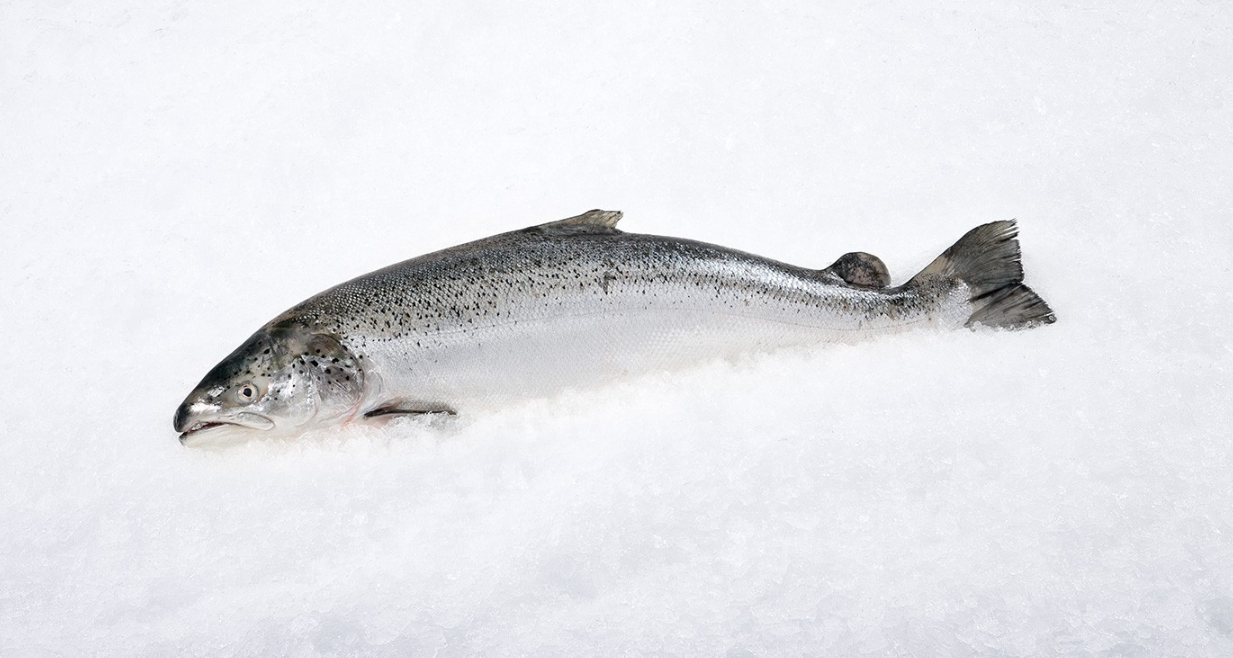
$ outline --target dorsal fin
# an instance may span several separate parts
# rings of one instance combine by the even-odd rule
[[[594,209],[573,217],[538,225],[532,228],[550,232],[573,233],[603,233],[614,232],[617,223],[623,216],[622,211],[609,211]]]
[[[834,263],[823,271],[831,273],[838,276],[850,285],[868,288],[884,288],[889,286],[891,282],[888,270],[883,262],[877,257],[864,252],[852,252],[843,255]]]

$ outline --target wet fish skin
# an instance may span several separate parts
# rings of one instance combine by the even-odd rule
[[[711,358],[795,345],[859,339],[921,326],[955,328],[976,324],[1017,329],[1055,321],[1051,309],[1023,283],[1014,222],[995,222],[974,229],[910,281],[892,288],[884,264],[871,254],[849,253],[824,270],[808,269],[693,240],[627,233],[614,228],[621,213],[596,210],[571,218],[499,235],[408,260],[340,284],[293,307],[265,325],[207,375],[176,412],[175,426],[185,444],[217,439],[296,433],[312,426],[409,413],[466,413],[520,398],[549,395],[564,388],[599,383],[630,374],[681,367]]]

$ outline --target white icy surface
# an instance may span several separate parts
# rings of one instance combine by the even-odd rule
[[[950,5],[821,3],[466,3],[0,2],[0,382],[0,656],[363,656],[582,655],[1233,656],[1233,476],[1229,278],[1233,246],[1233,14],[1223,2]],[[626,210],[625,229],[693,237],[819,268],[849,249],[876,252],[901,281],[978,222],[1019,217],[1029,281],[1058,311],[1057,325],[1026,333],[920,333],[869,343],[758,356],[571,393],[445,427],[408,422],[209,454],[180,448],[170,425],[174,408],[207,369],[276,312],[334,283],[412,255],[595,207]]]

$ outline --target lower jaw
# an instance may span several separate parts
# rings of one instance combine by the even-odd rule
[[[200,429],[183,433],[179,437],[181,444],[190,448],[213,449],[225,448],[268,436],[268,432],[262,430],[231,424],[217,424],[204,427]]]

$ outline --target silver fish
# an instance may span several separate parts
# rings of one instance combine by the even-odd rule
[[[1024,284],[1015,222],[999,220],[973,229],[908,282],[892,287],[886,265],[870,253],[850,252],[822,270],[797,267],[726,248],[684,239],[627,233],[614,228],[622,213],[594,210],[578,216],[499,235],[408,260],[343,283],[302,302],[266,324],[206,375],[175,413],[174,425],[184,445],[223,443],[254,437],[298,434],[312,427],[399,415],[471,413],[505,403],[655,370],[678,368],[709,359],[796,345],[855,340],[917,327],[957,328],[977,325],[1015,329],[1055,322],[1054,313]]]

